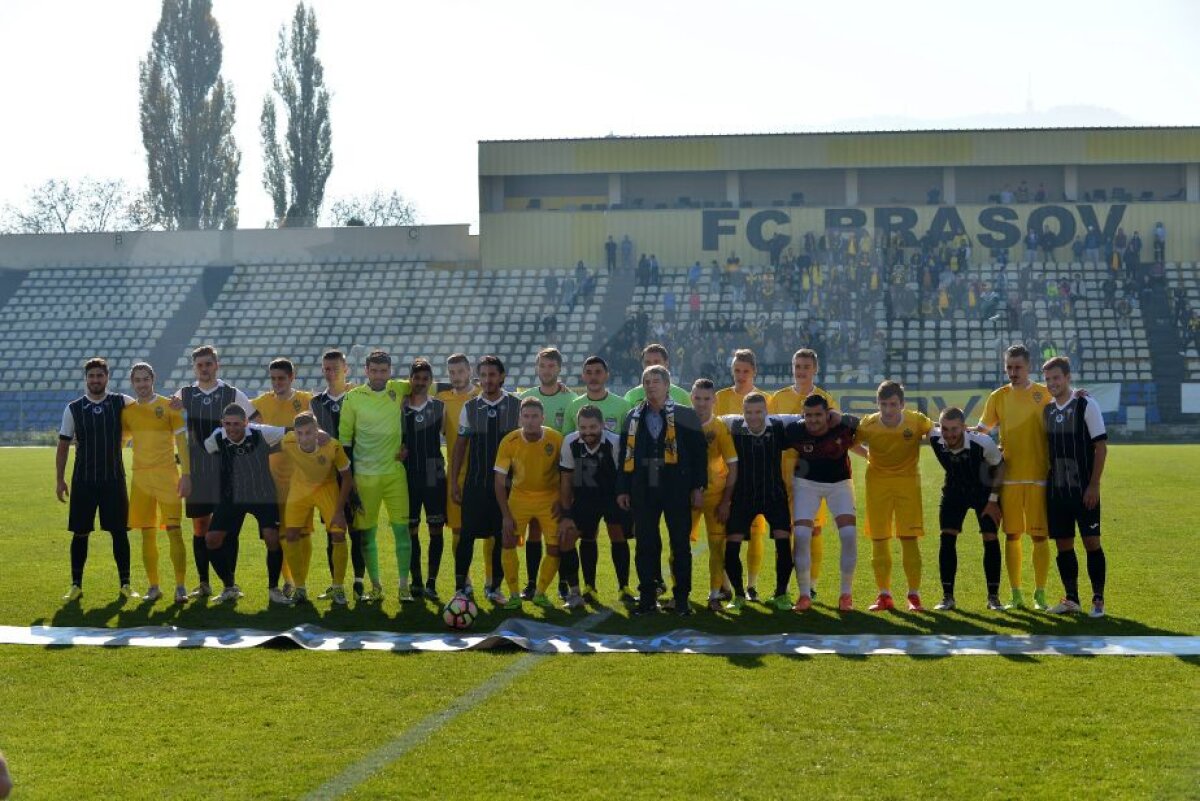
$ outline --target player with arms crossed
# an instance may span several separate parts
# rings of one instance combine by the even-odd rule
[[[929,435],[930,446],[945,472],[939,510],[941,535],[939,553],[939,569],[944,598],[934,609],[949,610],[956,608],[954,589],[957,571],[957,539],[968,511],[974,511],[983,540],[983,564],[987,593],[987,606],[991,611],[1004,609],[999,597],[1001,558],[998,531],[1001,510],[998,501],[1004,477],[1004,464],[1002,456],[994,441],[986,435],[966,430],[964,411],[956,407],[949,407],[941,412],[938,426]]]
[[[1057,544],[1057,566],[1065,591],[1064,599],[1048,611],[1058,614],[1082,612],[1078,590],[1078,562],[1074,546],[1075,530],[1077,526],[1085,548],[1087,570],[1093,592],[1091,617],[1103,617],[1105,613],[1106,558],[1101,543],[1100,483],[1107,458],[1107,435],[1098,403],[1093,399],[1075,394],[1071,387],[1071,368],[1068,358],[1059,356],[1048,360],[1043,367],[1043,376],[1054,401],[1044,409],[1049,449],[1047,508],[1048,532]]]
[[[697,541],[700,522],[704,520],[709,554],[709,574],[710,584],[708,604],[709,611],[721,611],[723,591],[727,582],[725,572],[726,526],[738,473],[738,454],[726,423],[713,414],[715,399],[714,384],[711,379],[701,378],[694,382],[691,395],[691,403],[699,419],[707,445],[708,477],[702,507],[692,509],[691,541]]]

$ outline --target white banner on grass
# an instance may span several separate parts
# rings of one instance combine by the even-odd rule
[[[967,655],[1029,655],[1200,656],[1200,636],[923,635],[824,635],[802,634],[714,635],[687,629],[647,635],[601,634],[520,619],[507,621],[489,633],[403,633],[378,631],[336,632],[305,624],[280,632],[246,629],[193,630],[151,626],[126,629],[0,626],[0,643],[55,647],[76,646],[194,648],[233,649],[292,644],[311,650],[330,651],[375,650],[449,652],[513,646],[541,654],[619,653],[911,655],[930,656]]]

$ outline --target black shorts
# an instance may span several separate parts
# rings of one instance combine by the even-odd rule
[[[94,531],[97,511],[99,513],[100,529],[111,532],[127,532],[128,522],[128,497],[125,478],[115,480],[95,482],[76,480],[72,480],[70,489],[68,530],[77,534],[85,534]]]
[[[1073,539],[1076,535],[1076,526],[1083,537],[1100,536],[1101,508],[1100,502],[1091,510],[1085,508],[1082,495],[1063,495],[1047,494],[1047,529],[1050,539]]]
[[[632,538],[632,522],[630,513],[618,507],[614,496],[601,500],[591,500],[581,499],[577,493],[571,513],[571,517],[582,538],[588,540],[597,538],[600,523],[602,519],[608,527],[619,526],[627,539]]]
[[[782,530],[790,532],[792,528],[792,522],[786,496],[770,500],[765,504],[755,504],[739,499],[735,496],[731,504],[730,514],[726,524],[726,533],[749,535],[753,520],[760,515],[764,516],[770,531]]]
[[[415,532],[420,520],[422,508],[423,509],[427,526],[444,526],[446,522],[447,488],[445,476],[413,474],[407,473],[409,500],[409,523],[410,531]]]
[[[191,479],[191,491],[185,502],[185,513],[187,517],[192,519],[206,517],[213,514],[219,501],[219,476],[215,474],[192,474]]]
[[[224,532],[228,535],[235,536],[239,534],[247,516],[255,517],[259,527],[259,536],[262,537],[264,528],[278,531],[280,527],[278,504],[246,504],[224,503],[216,507],[209,529],[215,532]]]
[[[492,537],[501,534],[503,526],[503,517],[492,486],[484,487],[465,487],[463,491],[462,516],[462,534],[478,538]]]
[[[990,534],[998,532],[997,523],[990,517],[982,514],[988,502],[988,495],[972,497],[961,493],[949,493],[943,490],[939,508],[939,524],[942,531],[948,530],[961,532],[968,511],[974,511],[980,532]]]

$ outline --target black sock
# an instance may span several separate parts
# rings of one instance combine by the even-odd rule
[[[77,586],[82,586],[83,573],[87,558],[89,535],[73,535],[70,544],[70,553],[72,585]]]
[[[350,556],[353,569],[354,583],[356,586],[361,587],[363,583],[363,578],[365,571],[365,557],[363,551],[364,532],[359,529],[350,529]]]
[[[610,549],[619,588],[628,586],[630,578],[630,566],[631,558],[629,541],[620,541],[610,543]],[[591,546],[597,549],[597,555],[594,560],[598,562],[598,543],[593,542]],[[594,566],[591,585],[594,586],[595,576]]]
[[[327,531],[327,542],[326,547],[327,563],[331,578],[334,572],[333,561],[333,541],[331,536],[329,536]]]
[[[940,545],[938,558],[940,577],[944,595],[948,597],[954,597],[955,582],[957,570],[957,535],[942,533],[940,540]]]
[[[131,558],[130,545],[127,531],[110,532],[112,539],[112,550],[118,573],[120,585],[124,586],[130,583],[131,565]]]
[[[240,550],[240,533],[230,533],[226,535],[222,548],[226,572],[230,579],[230,584],[236,584],[235,578],[237,568]]]
[[[775,568],[776,586],[774,595],[778,597],[787,594],[788,586],[794,567],[794,561],[792,553],[790,537],[774,539],[776,556]]]
[[[474,545],[474,537],[463,532],[460,536],[454,555],[455,565],[455,586],[457,592],[465,588],[472,560],[472,552]]]
[[[1079,603],[1078,590],[1078,561],[1074,548],[1067,550],[1061,550],[1057,553],[1056,562],[1063,585],[1066,599]]]
[[[266,561],[268,578],[268,585],[271,590],[277,588],[283,564],[283,555],[281,547],[272,550],[268,549],[266,557]]]
[[[745,598],[745,590],[743,582],[743,571],[740,559],[741,541],[727,540],[725,548],[725,569],[736,597]]]
[[[528,585],[536,585],[538,573],[543,555],[543,546],[541,541],[527,540],[525,546],[525,550],[528,578]]]
[[[983,540],[983,566],[988,596],[998,596],[1001,577],[1002,558],[1001,553],[1001,544],[999,539]]]
[[[207,550],[207,563],[211,565],[212,569],[223,584],[224,587],[229,587],[234,583],[229,575],[226,554],[226,550],[224,544],[223,546],[213,549]]]
[[[1104,598],[1106,575],[1106,556],[1101,546],[1093,550],[1086,551],[1086,567],[1092,587],[1093,597]]]
[[[564,551],[560,550],[560,560],[559,571],[564,583],[568,588],[573,587],[578,587],[579,557],[577,549],[573,548],[570,551]]]
[[[435,585],[437,577],[440,571],[440,565],[444,548],[444,536],[439,528],[436,533],[431,531],[429,538],[428,559],[428,569],[427,584],[431,587]]]
[[[411,586],[415,587],[419,587],[423,585],[421,558],[421,548],[416,526],[410,526],[410,543],[411,553],[410,562]]]
[[[209,564],[210,566],[209,551],[204,537],[197,537],[193,536],[192,540],[194,560],[196,565],[198,577],[200,583],[209,583],[210,579]]]
[[[598,542],[594,539],[581,539],[577,545],[582,574],[583,584],[594,588],[596,584],[596,578],[598,567]],[[615,550],[617,543],[613,543],[613,559],[614,565],[618,564],[618,557]],[[628,548],[626,548],[626,580],[628,580]],[[618,568],[618,578],[620,573]]]

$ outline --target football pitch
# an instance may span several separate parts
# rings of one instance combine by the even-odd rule
[[[451,653],[319,652],[280,648],[234,650],[0,646],[0,741],[18,785],[13,798],[615,798],[1196,798],[1200,770],[1194,739],[1200,731],[1200,659],[1170,657],[537,655],[514,650]],[[984,609],[980,543],[970,520],[959,544],[958,611],[875,615],[862,611],[874,595],[867,544],[860,543],[855,613],[836,613],[837,540],[826,545],[819,602],[803,617],[750,603],[741,613],[697,611],[683,626],[709,633],[1200,635],[1200,607],[1196,602],[1199,446],[1112,446],[1102,492],[1104,542],[1109,564],[1107,619],[1057,618],[1030,611],[991,614]],[[54,501],[52,448],[0,449],[0,625],[285,629],[305,621],[333,630],[441,631],[444,627],[433,604],[397,604],[396,568],[386,532],[380,547],[389,597],[381,607],[267,609],[262,545],[245,533],[238,577],[247,597],[234,609],[118,602],[108,534],[94,533],[81,604],[64,607],[59,599],[69,583],[66,508]],[[656,633],[682,626],[674,615],[635,620],[619,605],[602,535],[600,590],[605,607],[574,614],[526,605],[520,615],[566,626],[586,620],[599,632]],[[936,502],[941,472],[927,450],[921,461],[925,485],[924,598],[930,606],[938,600]],[[487,631],[512,614],[483,604],[476,630]],[[694,600],[703,600],[706,553],[697,551]],[[134,587],[145,590],[138,534],[133,534]],[[452,558],[447,550],[438,587],[448,597]],[[310,588],[323,589],[324,558],[315,558]],[[170,579],[170,564],[162,534],[160,571]],[[1062,590],[1052,565],[1049,594],[1056,600]],[[1025,550],[1026,588],[1033,583],[1028,544]],[[861,461],[855,461],[862,511]],[[897,552],[896,586],[903,586]]]

